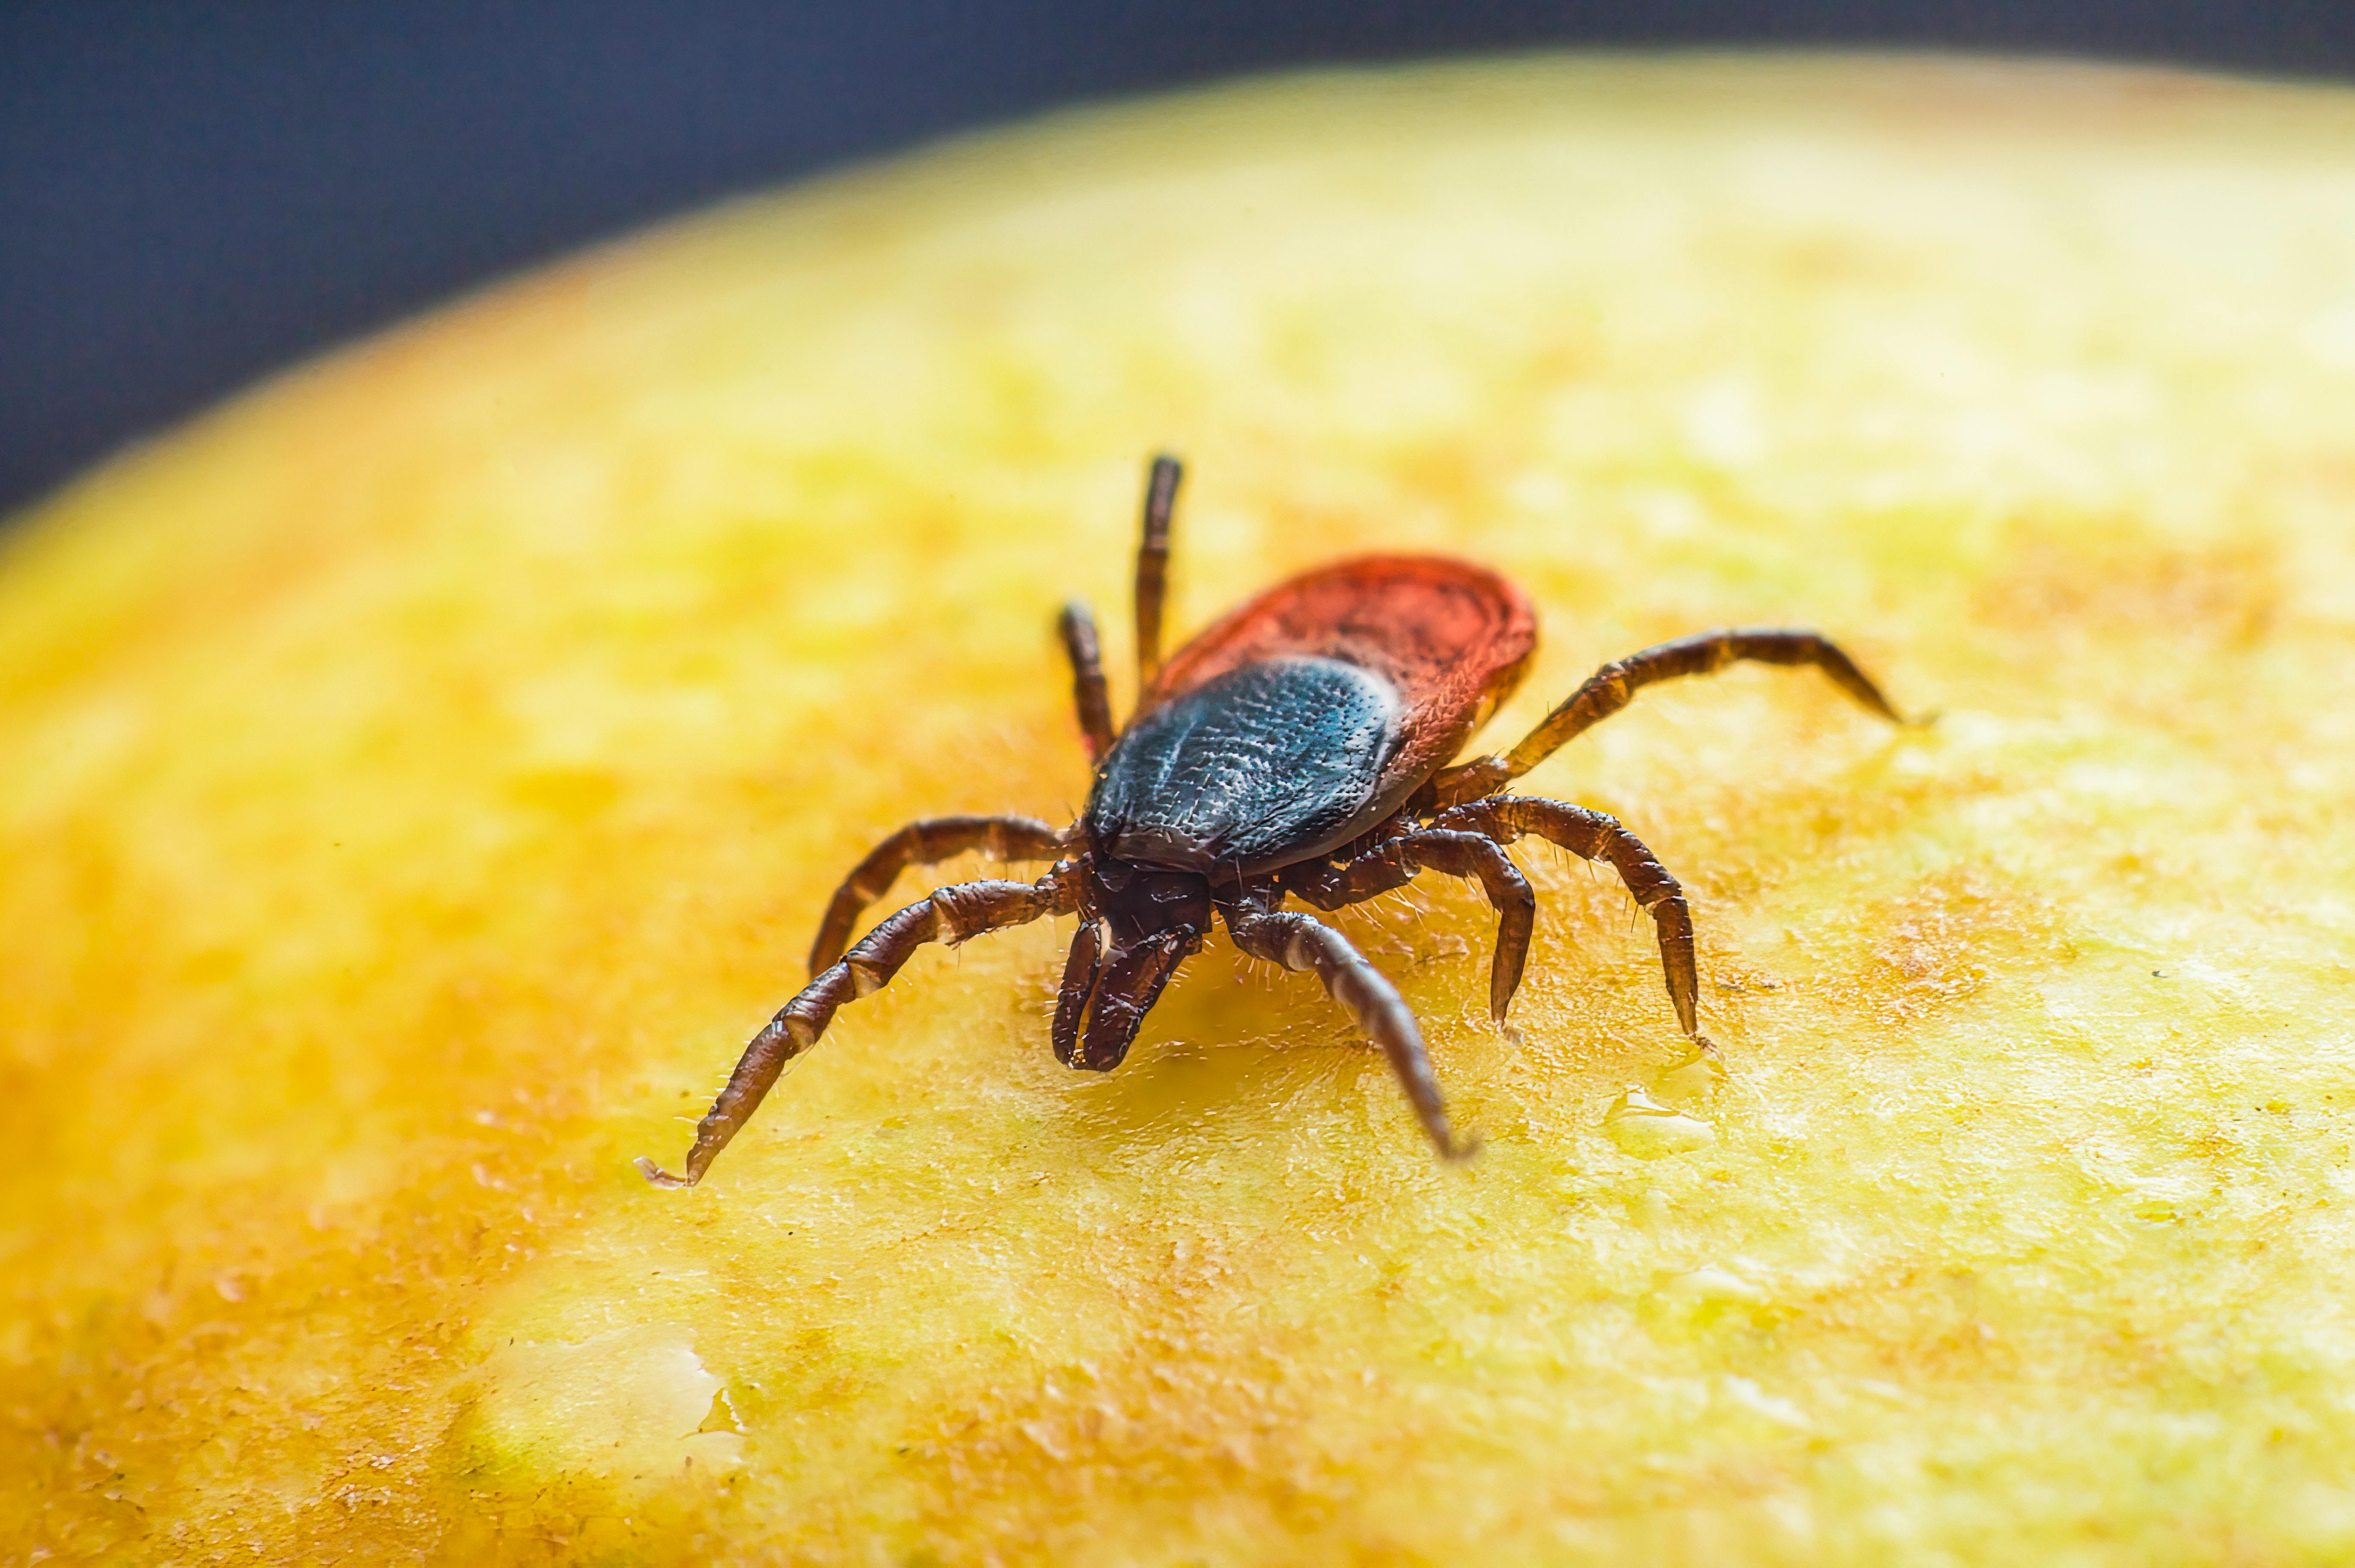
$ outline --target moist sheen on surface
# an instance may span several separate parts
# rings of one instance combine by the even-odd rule
[[[1372,814],[1384,765],[1397,744],[1401,701],[1391,683],[1363,667],[1327,658],[1288,657],[1242,665],[1144,714],[1123,736],[1106,761],[1089,805],[1088,821],[1096,842],[1111,855],[1188,869],[1258,871],[1318,854],[1362,830]]]

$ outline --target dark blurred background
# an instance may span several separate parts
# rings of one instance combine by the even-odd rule
[[[2315,77],[2355,73],[2355,0],[1978,0],[1975,3],[1526,0],[1033,0],[958,5],[932,0],[762,5],[748,0],[340,3],[330,0],[0,0],[0,512],[30,498],[122,443],[166,423],[266,371],[498,273],[709,199],[1060,104],[1302,65],[1538,47],[1857,46],[2039,52]]]

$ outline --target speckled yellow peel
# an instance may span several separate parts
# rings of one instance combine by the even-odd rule
[[[93,1561],[2337,1563],[2355,1554],[2355,97],[2158,75],[1902,60],[1536,61],[1309,78],[1066,118],[687,223],[521,282],[283,379],[58,495],[0,545],[0,1552]],[[1518,1046],[1485,1024],[1486,911],[1452,885],[1337,918],[1407,991],[1479,1160],[1444,1168],[1313,983],[1203,953],[1113,1075],[1059,1069],[1044,1038],[1060,933],[1045,924],[923,958],[840,1020],[697,1191],[651,1190],[627,1157],[674,1151],[746,1035],[786,996],[831,883],[880,831],[932,810],[1074,811],[1087,784],[1049,622],[1067,593],[1120,603],[1138,461],[1163,443],[1192,458],[1173,632],[1285,572],[1351,549],[1446,549],[1510,571],[1545,611],[1548,643],[1491,735],[1510,739],[1603,657],[1715,623],[1818,624],[1939,722],[1892,734],[1811,678],[1755,671],[1653,693],[1528,781],[1625,817],[1693,890],[1721,1083],[1680,1057],[1647,934],[1615,884],[1546,857]]]

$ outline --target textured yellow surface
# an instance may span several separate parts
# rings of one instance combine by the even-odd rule
[[[2355,1552],[2355,1079],[2350,1053],[2355,776],[2355,97],[2056,67],[1711,60],[1529,62],[1277,82],[1064,119],[701,219],[524,281],[276,383],[61,493],[0,552],[0,1554],[125,1561],[1071,1562],[2340,1563]],[[628,1157],[671,1158],[746,1034],[787,996],[830,883],[878,835],[918,812],[1074,809],[1087,785],[1048,622],[1071,591],[1119,619],[1141,459],[1167,443],[1195,465],[1178,525],[1178,628],[1290,570],[1367,547],[1457,551],[1514,573],[1544,610],[1548,643],[1495,733],[1508,738],[1603,657],[1727,621],[1822,624],[1937,724],[1892,733],[1806,675],[1753,671],[1655,692],[1527,783],[1622,815],[1695,891],[1708,1025],[1733,1069],[1716,1093],[1659,1079],[1678,1043],[1646,934],[1616,885],[1543,852],[1526,856],[1544,901],[1516,1050],[1483,1019],[1488,915],[1450,884],[1340,918],[1419,1007],[1476,1163],[1445,1169],[1314,984],[1205,951],[1112,1076],[1063,1072],[1044,1040],[1064,922],[919,958],[890,993],[849,1009],[696,1191],[651,1189]]]

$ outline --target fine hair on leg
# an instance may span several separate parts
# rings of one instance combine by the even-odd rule
[[[1452,1128],[1417,1019],[1393,986],[1337,931],[1303,913],[1274,912],[1246,898],[1220,904],[1238,948],[1248,955],[1271,961],[1295,971],[1314,971],[1329,994],[1385,1054],[1426,1134],[1444,1157],[1462,1161],[1476,1152],[1477,1141],[1459,1140]]]
[[[1524,972],[1536,912],[1536,898],[1524,876],[1493,838],[1479,833],[1435,827],[1408,831],[1382,840],[1349,862],[1291,867],[1278,874],[1282,886],[1320,909],[1331,912],[1404,886],[1424,869],[1480,882],[1499,920],[1490,979],[1490,1013],[1501,1027]]]
[[[746,1046],[730,1079],[700,1122],[682,1175],[673,1175],[642,1157],[634,1163],[648,1180],[663,1187],[692,1187],[752,1115],[787,1064],[819,1040],[842,1004],[874,993],[887,984],[922,944],[937,941],[953,946],[986,932],[1018,925],[1049,914],[1069,912],[1076,901],[1058,872],[1051,872],[1035,883],[985,880],[945,887],[888,917],[837,962],[812,979]]]
[[[1502,845],[1527,836],[1538,837],[1586,859],[1609,864],[1655,923],[1667,987],[1683,1033],[1699,1043],[1703,1039],[1698,1028],[1696,943],[1689,911],[1680,885],[1643,843],[1609,815],[1544,797],[1492,796],[1444,809],[1434,819],[1434,826],[1475,834]]]
[[[1062,834],[1039,819],[1009,816],[959,816],[923,819],[906,825],[882,840],[856,866],[833,895],[809,953],[809,972],[814,977],[842,956],[858,916],[870,904],[884,895],[907,866],[933,864],[974,850],[999,862],[1052,861],[1061,858],[1067,847]]]
[[[1091,765],[1100,763],[1115,739],[1096,622],[1087,604],[1075,600],[1065,604],[1059,617],[1058,631],[1072,672],[1074,706]]]
[[[1582,732],[1626,707],[1642,688],[1672,678],[1716,673],[1731,664],[1748,661],[1785,667],[1814,666],[1861,706],[1893,723],[1906,722],[1876,685],[1839,646],[1810,629],[1733,628],[1705,632],[1656,645],[1603,666],[1506,755],[1485,755],[1444,771],[1433,780],[1440,805],[1455,804],[1487,795],[1524,773]]]

